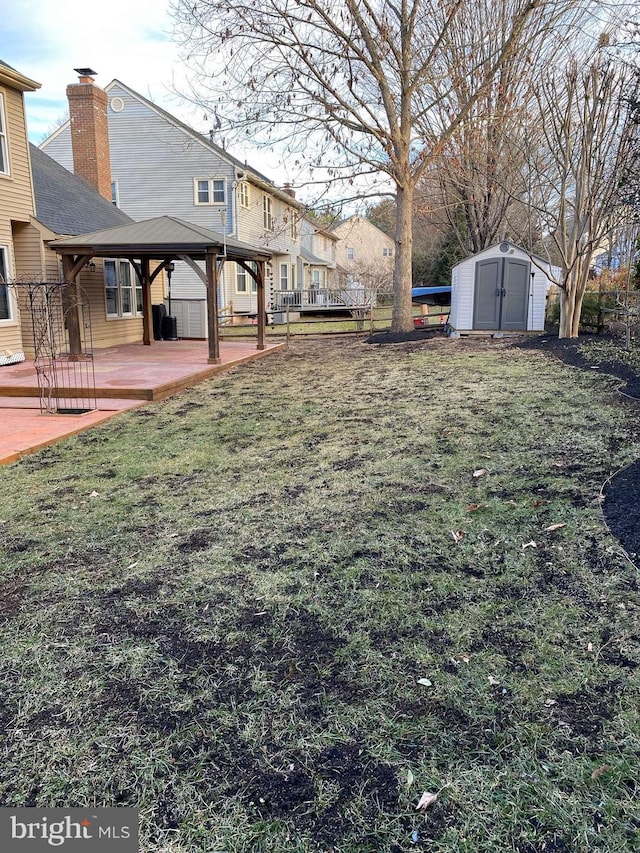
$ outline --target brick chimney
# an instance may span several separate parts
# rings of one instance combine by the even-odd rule
[[[108,97],[105,91],[94,85],[94,76],[96,72],[89,68],[78,68],[79,83],[67,85],[66,92],[69,104],[72,148],[75,173],[82,177],[95,187],[102,196],[111,202],[112,198],[107,108]]]

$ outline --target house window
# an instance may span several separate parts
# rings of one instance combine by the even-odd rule
[[[273,231],[273,213],[272,200],[271,196],[263,195],[263,228],[268,231]]]
[[[383,257],[392,257],[392,249],[388,247],[383,247],[383,252],[382,250]]]
[[[355,248],[353,247],[347,247],[346,252],[347,260],[352,261],[356,260],[355,259]]]
[[[280,263],[280,290],[288,290],[289,280],[289,275],[288,277],[289,270],[289,266],[285,263]]]
[[[245,180],[239,184],[239,202],[242,207],[246,209],[250,207],[249,185]]]
[[[240,264],[236,264],[236,292],[239,294],[245,294],[249,292],[249,286],[252,293],[257,293],[257,284],[255,280]],[[249,263],[252,264],[255,272],[254,261]]]
[[[194,179],[194,200],[196,205],[204,205],[225,204],[226,200],[225,183],[225,179]]]
[[[320,286],[320,270],[314,269],[312,272],[312,288],[317,290]]]
[[[130,317],[142,312],[142,289],[138,282],[129,262],[124,260],[109,260],[104,261],[105,294],[106,306],[107,317]]]
[[[9,288],[7,283],[8,271],[6,248],[0,246],[0,320],[12,320],[11,305],[11,300]]]
[[[0,173],[5,174],[9,174],[9,170],[8,149],[6,131],[6,122],[4,106],[4,99],[2,94],[0,94]]]
[[[111,181],[111,196],[112,204],[116,207],[120,207],[119,196],[119,192],[118,181]]]

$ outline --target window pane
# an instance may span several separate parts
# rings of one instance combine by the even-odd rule
[[[288,264],[280,264],[280,290],[288,290]]]
[[[118,301],[117,297],[118,293],[117,289],[111,288],[106,288],[106,299],[107,315],[118,315]]]
[[[213,180],[213,201],[216,203],[224,203],[225,199],[225,180]]]
[[[130,266],[128,262],[120,262],[120,282],[122,287],[130,287],[131,283],[131,273]]]
[[[143,311],[143,292],[141,286],[136,286],[136,311],[141,314]]]
[[[209,203],[209,182],[205,180],[197,180],[197,187],[198,203]]]
[[[264,195],[263,198],[263,227],[267,230],[272,230],[273,226],[272,207],[272,202],[271,197]]]
[[[105,260],[104,265],[105,288],[106,308],[108,315],[118,315],[118,287],[116,267],[116,262],[112,260]]]
[[[7,320],[11,319],[10,311],[9,294],[8,286],[4,284],[0,284],[0,320]]]
[[[247,293],[247,273],[240,265],[236,264],[236,289],[238,293]]]
[[[106,286],[110,288],[117,287],[116,268],[115,261],[109,260],[105,260],[104,265],[104,270],[105,282]]]

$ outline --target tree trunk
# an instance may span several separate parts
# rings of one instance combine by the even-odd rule
[[[560,317],[558,338],[566,338],[577,337],[577,330],[573,333],[574,323],[574,318],[576,306],[576,295],[574,287],[568,285],[560,291]]]
[[[412,229],[414,186],[397,187],[397,195],[395,241],[395,253],[393,283],[393,305],[391,331],[395,333],[401,333],[408,332],[413,330],[411,290],[412,286]]]

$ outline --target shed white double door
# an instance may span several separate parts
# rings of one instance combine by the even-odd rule
[[[491,258],[476,262],[473,319],[473,329],[514,331],[527,329],[530,282],[530,262],[521,259],[509,258]]]

